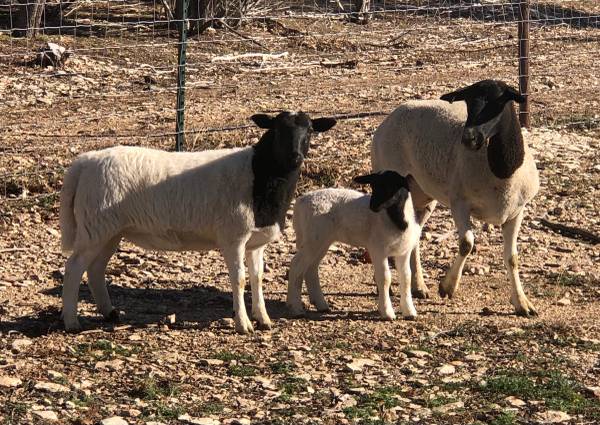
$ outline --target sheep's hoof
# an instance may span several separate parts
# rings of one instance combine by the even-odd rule
[[[442,283],[440,283],[439,288],[439,294],[441,298],[443,298],[447,297],[448,299],[452,299],[453,297],[453,291],[447,290]]]
[[[81,332],[82,328],[78,321],[73,322],[75,323],[65,323],[65,331],[68,333],[77,333]]]
[[[427,299],[430,297],[429,292],[427,289],[416,288],[411,290],[412,296],[413,298],[420,299]]]
[[[410,315],[406,316],[403,316],[403,319],[407,321],[415,321],[417,320],[417,316],[415,315]]]
[[[260,330],[267,331],[272,329],[272,324],[269,320],[269,322],[257,322],[257,329]]]
[[[526,298],[519,302],[513,302],[511,299],[511,303],[515,307],[515,311],[517,316],[526,317],[533,317],[538,316],[538,312],[530,301]]]
[[[237,321],[237,319],[235,323],[235,329],[237,333],[242,334],[250,334],[254,332],[254,330],[251,322],[248,319],[244,320]]]
[[[288,304],[287,306],[289,311],[289,315],[293,318],[301,318],[306,316],[306,312],[304,308],[305,307],[292,306]]]
[[[114,309],[105,317],[105,321],[115,323],[119,323],[121,319],[121,313],[119,310],[115,309]]]

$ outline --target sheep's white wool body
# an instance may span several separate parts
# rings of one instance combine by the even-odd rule
[[[390,320],[396,318],[389,296],[389,288],[391,277],[387,261],[388,256],[396,257],[401,282],[409,294],[404,291],[401,300],[401,309],[404,317],[411,318],[416,316],[410,292],[410,269],[409,260],[411,251],[418,242],[420,234],[420,228],[415,219],[412,201],[409,193],[403,208],[407,228],[403,232],[391,220],[385,210],[376,213],[369,208],[370,196],[357,191],[346,189],[322,189],[307,194],[298,198],[294,207],[293,223],[296,234],[297,254],[293,259],[290,267],[287,303],[294,315],[301,315],[304,311],[301,299],[302,282],[305,278],[311,301],[319,311],[327,311],[329,307],[323,296],[318,279],[317,268],[332,243],[340,242],[359,247],[367,248],[372,257],[379,294],[378,308],[382,317]]]
[[[252,148],[215,150],[195,153],[174,153],[135,147],[116,147],[83,154],[76,159],[65,178],[65,188],[73,188],[74,192],[64,190],[61,205],[61,226],[64,230],[62,244],[65,251],[79,251],[91,245],[100,245],[119,235],[146,249],[179,251],[213,249],[245,237],[248,229],[254,229],[246,247],[255,248],[274,240],[279,234],[279,225],[258,229],[254,228],[254,215],[252,209]],[[75,229],[74,234],[67,229]],[[72,195],[72,202],[67,198]]]
[[[375,132],[372,148],[372,162],[374,170],[391,169],[403,175],[411,174],[424,192],[432,198],[450,207],[454,200],[460,199],[469,203],[471,210],[471,215],[491,224],[500,225],[517,216],[527,202],[532,199],[539,189],[539,176],[530,150],[525,143],[525,158],[522,166],[508,179],[498,179],[492,172],[488,164],[487,149],[482,148],[476,151],[467,150],[461,143],[461,138],[467,116],[466,102],[450,103],[438,100],[409,101],[399,107],[388,116]]]

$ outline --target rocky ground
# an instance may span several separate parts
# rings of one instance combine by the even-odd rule
[[[438,208],[425,228],[422,243],[424,270],[433,297],[417,301],[418,321],[382,322],[377,317],[371,265],[362,262],[362,251],[346,246],[332,247],[321,267],[321,280],[334,311],[292,320],[285,309],[286,273],[294,248],[294,235],[289,225],[280,241],[269,246],[266,256],[265,293],[274,329],[242,337],[233,333],[231,296],[224,263],[218,252],[175,254],[143,251],[125,242],[109,265],[110,293],[116,306],[126,313],[117,327],[101,322],[85,284],[81,289],[80,313],[85,331],[77,335],[64,334],[59,318],[60,288],[65,260],[59,250],[58,199],[64,169],[79,152],[120,143],[171,148],[174,123],[173,39],[157,33],[147,48],[139,34],[103,39],[119,49],[92,50],[100,41],[95,37],[48,36],[76,51],[61,71],[20,66],[14,55],[29,52],[34,46],[12,39],[0,42],[0,53],[14,56],[0,62],[1,114],[0,151],[0,423],[131,424],[397,424],[483,424],[554,423],[591,424],[600,423],[600,245],[558,234],[541,223],[543,219],[600,234],[600,144],[597,128],[587,126],[598,119],[598,64],[591,41],[598,38],[598,29],[557,26],[534,28],[533,129],[525,134],[539,167],[542,189],[527,210],[519,241],[522,280],[540,315],[529,319],[514,317],[502,262],[501,231],[494,227],[476,226],[476,251],[470,258],[456,299],[439,299],[436,286],[458,249],[448,209]],[[194,38],[190,50],[188,117],[188,150],[253,143],[259,133],[255,128],[205,133],[206,129],[247,124],[246,118],[256,112],[300,107],[315,116],[364,111],[388,111],[404,99],[436,97],[464,83],[491,76],[516,83],[514,26],[406,16],[357,25],[339,21],[284,21],[284,27],[253,24],[240,30],[282,58],[222,58],[262,50],[255,44],[219,29]],[[382,116],[343,120],[333,130],[314,139],[298,192],[324,186],[351,186],[351,177],[369,170],[369,141]]]

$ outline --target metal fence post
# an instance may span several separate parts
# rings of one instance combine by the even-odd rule
[[[177,102],[176,109],[177,113],[176,124],[176,151],[182,151],[185,140],[185,135],[184,131],[185,127],[185,82],[186,60],[187,28],[187,17],[189,4],[189,0],[181,0],[181,13],[179,25],[179,38],[178,61],[177,86]]]
[[[522,127],[529,128],[531,124],[530,109],[529,86],[529,60],[530,52],[529,33],[530,9],[529,0],[519,0],[520,19],[518,25],[519,51],[519,84],[520,92],[525,98],[525,102],[520,105],[520,111],[519,118]]]

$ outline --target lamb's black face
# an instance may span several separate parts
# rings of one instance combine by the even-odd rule
[[[467,110],[468,114],[461,142],[469,149],[474,150],[478,150],[492,137],[498,133],[499,124],[505,107],[508,102],[513,101],[520,103],[525,102],[525,97],[519,94],[518,91],[501,81],[493,80],[483,80],[465,88],[444,95],[440,98],[451,103],[455,101],[465,101],[467,105]]]
[[[376,213],[395,204],[399,203],[403,206],[408,196],[409,191],[408,176],[404,177],[394,171],[386,170],[377,173],[355,177],[354,182],[361,184],[369,184],[372,188],[372,193],[370,203],[370,209]]]
[[[336,120],[325,118],[311,120],[309,116],[302,112],[295,113],[287,112],[283,112],[274,117],[262,114],[255,115],[251,118],[259,127],[268,129],[273,139],[272,150],[273,159],[282,169],[294,169],[299,167],[308,153],[311,135],[315,132],[323,132],[328,130],[336,124]]]

